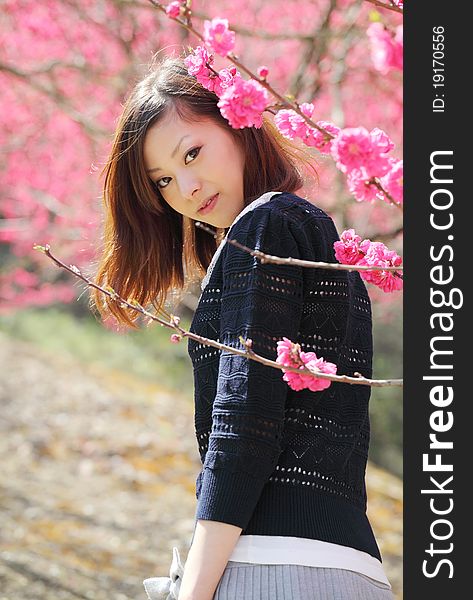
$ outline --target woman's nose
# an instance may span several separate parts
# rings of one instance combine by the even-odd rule
[[[200,180],[191,174],[187,174],[183,176],[182,175],[179,185],[182,196],[185,200],[189,199],[193,200],[202,188]]]

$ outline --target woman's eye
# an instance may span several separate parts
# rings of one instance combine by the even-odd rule
[[[201,147],[196,147],[189,150],[189,151],[186,155],[186,157],[193,153],[197,151],[197,155],[194,158],[197,156],[200,151]],[[156,181],[156,183],[160,189],[167,186],[163,186],[159,184],[159,182],[165,179],[171,179],[168,177],[163,177]]]
[[[192,149],[187,153],[186,157],[187,156],[194,152],[194,151],[198,151],[197,154],[198,154],[199,150],[200,152],[201,147],[196,147]]]

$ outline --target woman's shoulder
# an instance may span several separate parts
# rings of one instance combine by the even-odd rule
[[[290,192],[283,192],[276,195],[271,196],[270,200],[258,206],[252,211],[246,224],[249,229],[265,229],[270,236],[272,231],[284,237],[284,233],[291,231],[301,244],[309,249],[321,245],[330,244],[339,239],[335,224],[330,216],[314,203],[306,198]]]
[[[271,210],[279,216],[294,222],[300,225],[303,225],[316,219],[326,219],[331,220],[331,217],[314,202],[295,193],[289,192],[282,192],[281,194],[272,197],[270,202],[266,206],[266,210]]]
[[[238,221],[243,228],[247,223],[251,222],[254,227],[259,221],[263,221],[268,224],[283,221],[300,227],[313,226],[315,220],[327,220],[332,221],[329,215],[325,212],[313,202],[295,193],[283,191],[279,192],[267,192],[246,206],[242,212],[236,217],[231,226],[234,231]]]
[[[301,257],[310,260],[326,260],[335,261],[331,247],[339,238],[334,222],[322,209],[302,196],[289,192],[269,192],[247,206],[245,210],[240,213],[228,231],[227,236],[245,245],[260,249],[264,247],[267,254],[284,255],[288,250],[295,251],[295,243]]]
[[[331,217],[316,204],[310,200],[292,192],[283,192],[272,195],[268,201],[254,207],[254,217],[259,217],[264,218],[273,215],[277,219],[283,219],[301,227],[313,225],[314,220],[327,219],[331,221]]]

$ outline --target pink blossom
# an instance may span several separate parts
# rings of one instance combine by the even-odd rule
[[[397,160],[393,165],[391,169],[380,181],[383,188],[391,195],[395,202],[402,204],[403,202],[403,160]]]
[[[380,153],[386,153],[394,148],[394,144],[387,134],[384,131],[377,127],[371,130],[370,135],[374,146],[375,146],[379,149]]]
[[[231,86],[234,82],[236,78],[241,78],[240,74],[235,67],[230,68],[222,68],[219,72],[219,76],[212,79],[213,88],[208,88],[220,97],[223,94],[224,90]]]
[[[370,179],[365,170],[362,166],[360,169],[354,169],[349,172],[347,176],[347,183],[350,191],[358,202],[366,201],[367,202],[372,202],[377,199],[384,199],[384,195],[380,191],[375,185],[369,183]]]
[[[371,43],[371,54],[374,66],[381,74],[386,74],[393,69],[402,70],[403,66],[403,32],[402,25],[398,26],[394,35],[380,22],[374,22],[367,28],[367,33]]]
[[[198,46],[193,49],[193,53],[185,57],[184,62],[190,75],[194,75],[202,85],[207,88],[208,82],[212,75],[212,73],[206,64],[213,64],[213,55],[210,55],[205,47],[201,46]]]
[[[233,84],[234,80],[239,74],[235,67],[230,68],[224,68],[219,71],[218,75],[211,70],[207,65],[212,65],[214,61],[213,55],[209,54],[206,47],[198,46],[193,49],[193,53],[185,58],[184,61],[189,73],[196,77],[197,81],[205,88],[220,96],[226,88]]]
[[[235,45],[235,32],[228,29],[229,24],[228,19],[215,17],[212,21],[206,20],[204,22],[204,39],[212,51],[222,56],[227,56],[228,53],[232,51]]]
[[[336,258],[340,263],[353,265],[368,266],[395,267],[402,265],[402,258],[394,251],[390,251],[382,242],[373,242],[368,239],[363,240],[355,233],[354,229],[347,229],[340,235],[340,240],[333,243]],[[379,287],[385,292],[390,292],[402,289],[403,285],[403,280],[400,272],[394,271],[375,270],[373,271],[360,271],[360,274],[363,279]]]
[[[264,79],[268,76],[269,72],[269,70],[267,66],[260,66],[257,71],[258,75],[260,78]]]
[[[292,109],[283,109],[278,111],[275,116],[274,121],[279,131],[286,137],[293,140],[296,136],[305,139],[308,126],[304,118]],[[311,118],[314,110],[314,105],[311,103],[302,103],[299,108],[303,114]]]
[[[384,155],[385,149],[385,144],[379,146],[373,139],[367,129],[363,127],[347,128],[340,131],[338,135],[332,142],[331,149],[331,153],[336,162],[337,166],[342,172],[347,173],[354,169],[364,168],[368,177],[384,175],[390,169],[390,163],[388,157]]]
[[[181,340],[182,339],[180,335],[178,334],[172,334],[170,337],[170,341],[173,343],[179,343]]]
[[[283,336],[283,340],[277,342],[277,357],[276,362],[283,365],[303,369],[306,367],[314,371],[330,374],[336,374],[337,368],[335,364],[317,357],[314,352],[306,352],[300,351],[300,346]],[[320,391],[327,388],[331,385],[332,381],[328,379],[320,379],[311,375],[306,373],[284,372],[283,378],[293,390],[298,391],[304,389],[308,389],[312,391]]]
[[[354,229],[351,228],[342,232],[340,240],[333,243],[336,259],[343,264],[357,264],[365,255],[366,251],[370,243],[369,239],[362,242],[361,237],[356,234]]]
[[[331,153],[336,162],[337,166],[342,172],[346,173],[354,169],[357,169],[367,164],[371,158],[373,147],[372,140],[367,130],[362,126],[357,128],[349,128],[343,129],[332,143]]]
[[[358,261],[357,265],[396,267],[402,265],[402,259],[395,251],[391,251],[381,242],[371,242],[367,248],[365,255],[362,259]],[[377,286],[386,293],[401,290],[403,286],[403,279],[401,274],[395,271],[373,270],[375,271],[361,271],[360,274],[363,279]]]
[[[294,111],[286,109],[283,109],[278,111],[274,118],[274,122],[278,129],[281,134],[285,137],[289,139],[294,139],[296,136],[291,118],[290,118]]]
[[[223,92],[217,105],[220,109],[221,114],[229,121],[230,125],[234,128],[254,127],[259,128],[262,126],[262,114],[269,102],[269,95],[265,88],[255,80],[246,80],[236,76],[232,85],[226,88]]]
[[[393,0],[393,3],[400,8],[403,9],[403,0]]]
[[[304,102],[299,105],[299,107],[302,113],[306,116],[310,118],[312,118],[314,111],[314,104],[312,103]]]
[[[323,154],[330,154],[333,139],[329,139],[319,130],[315,128],[307,127],[306,134],[304,141],[307,146],[315,147]],[[317,125],[335,137],[337,137],[340,131],[339,127],[330,122],[324,121],[318,121]]]
[[[178,1],[174,1],[169,3],[166,7],[166,14],[170,17],[175,18],[179,17],[180,13],[181,3]]]
[[[220,97],[225,89],[233,85],[235,79],[241,76],[237,69],[233,66],[229,68],[222,68],[217,74],[207,67],[207,63],[211,65],[214,61],[213,55],[209,55],[207,51],[204,47],[198,46],[194,51],[194,55],[190,55],[184,59],[189,73],[195,76],[201,85],[207,89],[213,92]]]

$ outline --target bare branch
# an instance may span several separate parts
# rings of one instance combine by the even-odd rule
[[[304,267],[329,269],[330,270],[355,271],[392,271],[396,272],[404,270],[402,266],[395,266],[391,267],[379,266],[350,265],[346,264],[321,262],[298,259],[291,257],[279,257],[272,255],[266,254],[258,250],[252,249],[241,244],[234,239],[227,239],[228,242],[256,257],[260,259],[262,263],[286,264]],[[213,230],[207,227],[200,222],[196,220],[195,225],[211,234],[215,237],[216,235]]]
[[[150,319],[176,331],[180,337],[187,337],[204,345],[208,345],[256,361],[262,364],[288,372],[302,373],[314,376],[319,379],[326,379],[337,382],[358,385],[365,385],[373,387],[386,387],[391,386],[402,387],[403,381],[399,379],[377,380],[367,378],[356,372],[354,377],[343,375],[336,375],[312,371],[305,366],[301,368],[286,366],[256,354],[246,345],[246,350],[240,350],[205,337],[199,336],[178,326],[181,318],[163,311],[168,318],[168,322],[151,313],[134,300],[128,301],[122,298],[111,288],[105,289],[98,285],[82,274],[80,270],[74,265],[68,266],[57,258],[51,253],[49,243],[45,246],[35,245],[34,249],[44,253],[58,266],[66,270],[82,280],[89,286],[99,290],[113,300],[118,302],[123,306],[142,314]]]

